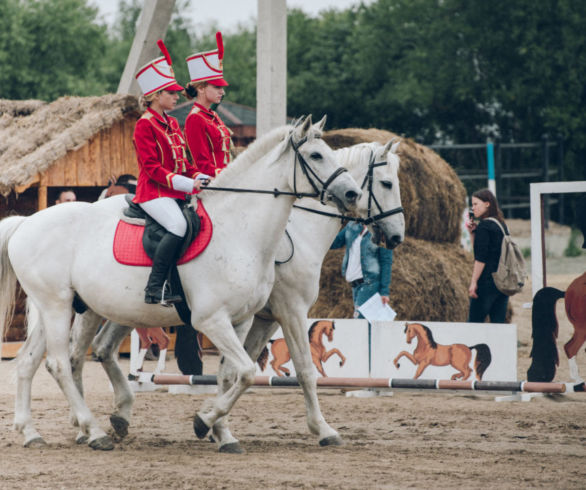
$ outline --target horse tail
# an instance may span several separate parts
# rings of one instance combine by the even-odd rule
[[[0,349],[5,330],[7,329],[13,315],[16,299],[16,291],[17,279],[13,268],[9,260],[8,253],[8,244],[9,240],[26,217],[18,216],[4,218],[0,223],[0,321],[2,324],[0,327]]]
[[[265,345],[258,357],[257,362],[262,372],[264,372],[265,368],[266,368],[269,356],[269,354],[268,347]]]
[[[556,315],[555,306],[558,300],[565,296],[565,292],[555,288],[550,287],[546,287],[539,290],[535,295],[533,299],[532,314],[532,331],[533,345],[530,355],[532,362],[527,372],[527,381],[551,382],[555,376],[556,368],[559,364],[559,359],[556,341],[558,333],[558,323]]]
[[[468,348],[471,349],[475,349],[477,352],[474,368],[479,381],[481,380],[484,373],[489,366],[492,360],[492,357],[490,349],[488,345],[483,343],[484,344],[477,344]]]

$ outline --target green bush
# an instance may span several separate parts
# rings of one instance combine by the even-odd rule
[[[580,231],[574,228],[572,228],[570,237],[569,242],[567,247],[564,251],[564,256],[569,257],[576,257],[582,255],[582,250],[577,244],[578,239],[581,235]]]

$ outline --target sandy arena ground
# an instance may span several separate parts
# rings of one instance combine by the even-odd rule
[[[231,426],[247,453],[243,455],[220,455],[213,443],[197,440],[192,431],[192,417],[206,395],[173,395],[162,392],[137,394],[130,435],[110,452],[97,452],[73,442],[77,431],[69,426],[67,403],[43,366],[34,381],[33,416],[49,447],[41,450],[22,448],[22,437],[12,430],[14,384],[10,383],[13,367],[8,361],[0,363],[0,471],[0,489],[25,488],[228,488],[233,489],[282,488],[490,488],[586,488],[586,394],[534,399],[530,402],[497,403],[491,395],[396,392],[393,397],[350,398],[335,390],[319,392],[323,415],[347,442],[344,447],[322,448],[306,428],[303,397],[297,390],[258,389],[243,396],[232,411]],[[110,388],[99,363],[87,362],[84,378],[89,404],[103,427],[107,427],[112,400]],[[531,285],[513,299],[519,342],[518,379],[525,379],[531,345],[530,310],[521,307],[531,299]],[[564,290],[572,279],[586,269],[586,256],[571,261],[561,260],[550,267],[559,273],[548,276],[549,284]],[[560,324],[559,348],[570,338],[571,328],[560,300],[557,307]],[[564,355],[555,380],[569,381],[567,362]],[[586,375],[586,355],[583,349],[578,356],[581,373]],[[206,357],[206,371],[212,370],[217,358]],[[169,371],[176,371],[175,360],[169,359]],[[128,371],[128,361],[123,359],[124,369]]]

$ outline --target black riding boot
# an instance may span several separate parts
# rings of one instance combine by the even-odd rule
[[[170,269],[176,262],[178,249],[181,245],[183,238],[167,232],[158,245],[154,255],[152,270],[145,291],[145,302],[148,304],[161,304],[167,306],[183,301],[180,295],[170,295],[170,290],[167,280]]]

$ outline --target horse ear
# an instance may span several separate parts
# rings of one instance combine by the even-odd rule
[[[386,158],[387,153],[390,151],[394,140],[390,140],[384,145],[381,151],[381,156]]]
[[[303,119],[300,119],[299,124],[296,125],[293,131],[293,138],[296,143],[298,143],[307,136],[312,126],[312,119],[311,115],[309,115]]]
[[[321,120],[314,124],[314,128],[321,132],[323,132],[327,119],[327,115],[324,115]]]
[[[397,154],[399,146],[400,146],[401,141],[399,138],[399,140],[393,143],[394,140],[391,140],[392,145],[391,150],[392,153]]]

